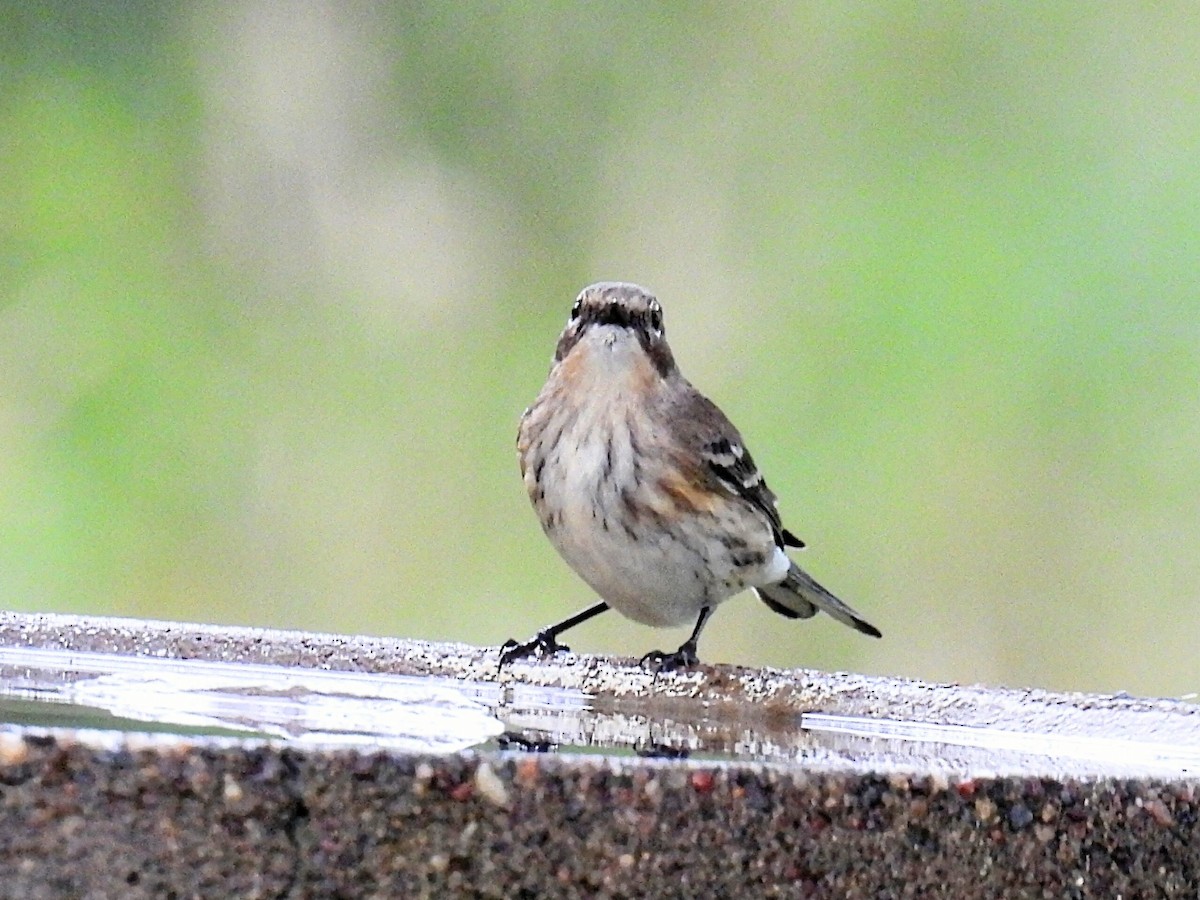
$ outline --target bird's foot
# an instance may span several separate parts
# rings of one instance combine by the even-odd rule
[[[695,646],[688,641],[673,652],[653,651],[643,656],[640,662],[641,666],[659,672],[664,672],[693,667],[700,665]]]
[[[518,731],[506,731],[496,738],[499,749],[522,751],[532,753],[548,753],[554,751],[559,745],[548,736],[542,737],[527,737]]]
[[[672,759],[687,759],[691,752],[688,748],[656,743],[651,743],[644,746],[635,748],[636,755],[643,758]]]
[[[511,662],[529,656],[533,656],[539,659],[560,652],[569,652],[569,647],[558,642],[554,633],[547,631],[542,631],[529,641],[519,642],[513,639],[506,641],[501,647],[499,664],[501,668]]]

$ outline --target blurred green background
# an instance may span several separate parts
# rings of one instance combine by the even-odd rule
[[[824,618],[788,623],[745,595],[720,609],[700,647],[706,660],[848,669],[935,679],[1180,696],[1200,689],[1200,63],[1200,9],[1193,4],[396,4],[59,4],[4,4],[0,29],[0,606],[346,631],[497,644],[573,612],[593,599],[543,538],[520,485],[513,447],[517,416],[538,391],[575,292],[594,279],[634,280],[658,292],[681,368],[737,422],[782,502],[785,523],[810,543],[801,563],[886,632],[872,642]],[[638,655],[683,639],[607,615],[570,635],[575,649]]]

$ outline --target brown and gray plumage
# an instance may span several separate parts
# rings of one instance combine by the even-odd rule
[[[634,621],[661,627],[696,622],[692,636],[674,653],[653,652],[644,659],[668,666],[695,664],[698,637],[715,606],[749,587],[774,611],[790,618],[809,618],[819,610],[863,633],[879,638],[880,632],[793,563],[784,548],[804,545],[783,526],[775,497],[761,476],[740,435],[723,413],[680,374],[665,338],[660,303],[638,285],[605,282],[583,289],[557,345],[551,372],[537,399],[521,418],[517,446],[523,480],[546,535],[569,565],[604,600],[523,643],[507,642],[501,664],[525,654],[558,650],[557,635],[611,607]]]

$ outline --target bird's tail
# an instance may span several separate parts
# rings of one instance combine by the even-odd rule
[[[755,588],[759,598],[772,610],[788,618],[810,618],[820,609],[851,628],[873,637],[881,637],[881,632],[813,579],[793,562],[784,581],[773,585]]]

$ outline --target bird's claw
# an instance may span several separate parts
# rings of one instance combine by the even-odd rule
[[[511,662],[529,656],[535,656],[539,659],[559,652],[569,652],[569,647],[558,642],[553,634],[543,631],[527,642],[518,642],[511,638],[501,646],[499,664],[501,668]]]
[[[659,650],[649,652],[641,658],[640,666],[659,672],[667,672],[679,669],[695,667],[700,663],[695,648],[686,643],[674,652],[667,652]]]

